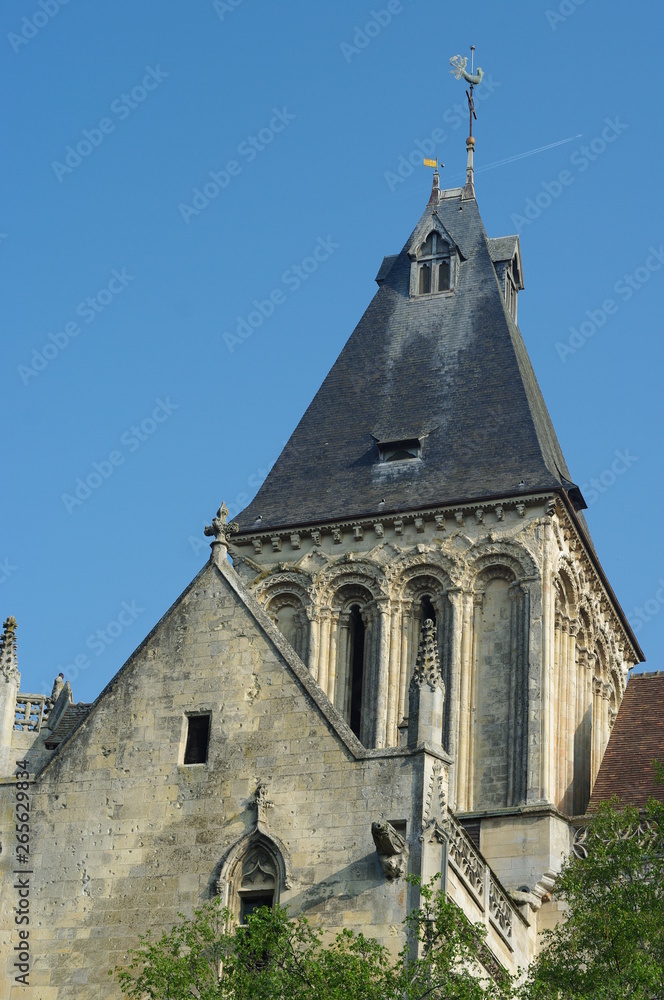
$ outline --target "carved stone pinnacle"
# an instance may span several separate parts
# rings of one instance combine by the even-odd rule
[[[228,510],[224,502],[222,504],[213,520],[212,525],[205,526],[204,531],[205,536],[213,536],[216,542],[220,542],[225,545],[228,545],[231,536],[239,531],[239,525],[235,522],[227,523]]]
[[[417,656],[416,664],[411,683],[420,686],[428,684],[432,690],[436,687],[443,687],[443,681],[440,667],[436,637],[436,628],[432,619],[427,619],[423,624]]]
[[[13,616],[9,616],[3,624],[3,631],[0,637],[0,673],[8,680],[12,680],[18,677],[17,661],[16,654],[16,620]]]

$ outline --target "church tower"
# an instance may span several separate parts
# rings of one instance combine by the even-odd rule
[[[441,190],[437,171],[428,204],[400,253],[385,257],[376,276],[379,289],[252,503],[241,513],[231,549],[234,565],[306,665],[314,679],[367,748],[404,746],[408,730],[408,693],[424,621],[434,622],[445,692],[441,743],[452,759],[449,805],[470,825],[481,822],[482,850],[491,859],[493,821],[501,831],[524,815],[574,816],[584,813],[631,667],[644,658],[599,563],[582,511],[586,505],[564,459],[517,324],[517,299],[524,286],[519,236],[487,237],[475,198],[472,165],[474,140],[469,139],[466,187]]]

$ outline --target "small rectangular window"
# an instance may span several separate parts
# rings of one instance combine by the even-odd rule
[[[187,730],[184,760],[184,765],[203,763],[207,762],[210,725],[210,714],[187,716]]]

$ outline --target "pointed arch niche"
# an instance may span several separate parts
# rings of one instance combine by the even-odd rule
[[[216,883],[216,891],[222,898],[223,905],[227,907],[238,922],[244,923],[251,912],[262,906],[273,906],[279,902],[281,891],[290,887],[290,880],[287,865],[287,854],[282,844],[275,838],[261,830],[256,830],[236,843],[226,856]]]
[[[506,565],[496,564],[483,569],[476,579],[473,594],[471,640],[467,655],[468,667],[462,680],[460,715],[459,787],[458,792],[460,804],[471,810],[480,805],[486,809],[514,806],[526,800],[527,772],[527,678],[529,631],[529,593],[520,586],[513,569]]]

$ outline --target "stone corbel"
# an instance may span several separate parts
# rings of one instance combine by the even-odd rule
[[[409,849],[406,841],[389,822],[374,821],[372,825],[372,835],[383,872],[388,880],[396,880],[404,876],[406,872],[409,853]]]

